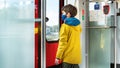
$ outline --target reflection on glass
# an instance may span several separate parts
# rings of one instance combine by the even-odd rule
[[[58,40],[59,36],[59,1],[57,0],[52,0],[54,1],[47,0],[46,11],[46,15],[49,19],[49,20],[46,24],[46,37],[47,41],[54,41]]]
[[[117,18],[118,21],[117,26],[117,35],[116,33],[117,37],[116,39],[118,40],[116,40],[117,44],[117,64],[120,64],[120,52],[119,54],[120,50],[120,16],[117,16],[118,20]]]
[[[3,0],[5,1],[0,1],[0,68],[34,68],[34,5],[33,0],[29,0],[32,3],[30,3],[26,5],[25,4],[23,5],[19,5],[19,4],[21,1],[25,3],[28,1],[28,0],[22,1],[24,0]]]
[[[111,29],[90,29],[89,32],[89,39],[90,37],[89,42],[89,67],[92,68],[110,68],[110,54],[111,40]]]

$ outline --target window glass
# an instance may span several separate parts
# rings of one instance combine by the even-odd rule
[[[35,9],[34,4],[34,0],[0,0],[0,68],[34,68],[34,62],[35,64],[34,55],[35,55],[34,53],[35,49],[34,44],[35,43],[34,40],[35,40],[34,37],[35,33],[34,35],[34,12],[35,14],[34,9]]]
[[[47,0],[46,9],[46,16],[50,19],[48,20],[50,21],[46,22],[46,37],[47,41],[57,41],[59,37],[59,0],[54,0],[50,1],[52,0]]]
[[[70,4],[74,5],[76,0],[64,0],[64,3],[65,5]]]

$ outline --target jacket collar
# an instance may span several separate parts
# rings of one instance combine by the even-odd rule
[[[71,18],[66,18],[65,20],[65,24],[67,24],[72,26],[76,26],[80,24],[80,22],[77,18],[73,17],[69,17]]]

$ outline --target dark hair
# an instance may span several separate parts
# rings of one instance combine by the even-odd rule
[[[71,17],[73,17],[77,15],[77,8],[70,4],[69,4],[67,5],[66,5],[62,7],[62,11],[66,11],[64,12],[69,13],[71,14]]]

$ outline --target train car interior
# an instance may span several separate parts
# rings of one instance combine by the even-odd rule
[[[81,68],[120,68],[120,53],[119,55],[120,49],[120,0],[0,0],[0,68],[49,68],[55,65],[56,52],[58,47],[60,30],[61,26],[64,22],[61,19],[61,8],[66,5],[70,4],[74,5],[77,9],[77,15],[74,17],[80,20],[80,23],[82,27],[82,33],[80,37],[81,41],[80,40],[82,47],[82,63],[78,65]]]

